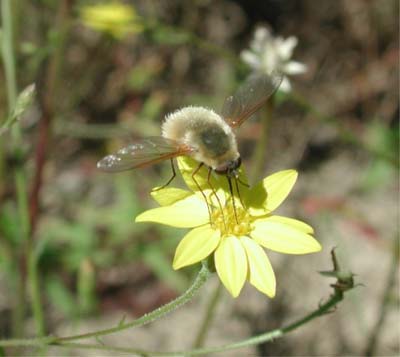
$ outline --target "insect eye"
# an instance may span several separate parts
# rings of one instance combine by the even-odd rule
[[[242,158],[241,160],[240,156],[235,160],[233,160],[229,162],[227,169],[228,171],[232,172],[239,168],[242,163]]]

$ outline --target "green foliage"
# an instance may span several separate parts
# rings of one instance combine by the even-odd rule
[[[151,30],[153,30],[151,34],[154,42],[164,45],[179,45],[191,42],[192,36],[190,33],[180,29],[173,28],[166,26],[156,26]]]
[[[0,128],[0,136],[9,130],[14,124],[20,120],[24,112],[29,108],[33,101],[35,94],[35,86],[36,85],[32,84],[28,86],[18,95],[16,103],[11,113],[4,123]]]
[[[392,160],[398,162],[399,144],[399,127],[398,123],[392,128],[385,125],[380,120],[375,120],[368,125],[366,133],[366,139],[368,146],[378,151],[383,153],[388,157],[394,158]],[[396,172],[396,168],[386,160],[379,157],[372,157],[369,165],[365,171],[363,177],[361,184],[361,188],[368,191],[373,190],[375,187],[387,184],[393,177]]]
[[[148,88],[152,80],[159,70],[157,67],[151,64],[143,63],[145,64],[139,64],[132,68],[128,76],[127,83],[130,88],[140,91]]]
[[[46,292],[52,304],[67,317],[78,317],[78,307],[75,298],[71,292],[66,286],[60,277],[55,275],[51,275],[46,279],[44,283]]]
[[[19,234],[18,217],[15,205],[10,202],[4,202],[0,208],[0,233],[2,237],[9,242],[14,245],[21,243]]]

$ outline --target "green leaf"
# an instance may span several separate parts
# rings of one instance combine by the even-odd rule
[[[17,99],[16,104],[10,116],[6,120],[4,124],[0,128],[0,136],[9,130],[15,123],[19,121],[23,114],[29,107],[32,103],[36,91],[34,83],[24,89],[19,95]]]
[[[54,276],[47,279],[46,284],[46,290],[49,297],[51,303],[59,309],[64,314],[69,317],[77,316],[78,312],[78,306],[72,294],[67,288],[64,283],[59,277]]]
[[[10,242],[14,246],[15,246],[21,243],[21,235],[19,234],[19,230],[18,217],[15,206],[12,202],[4,202],[0,212],[0,237]]]

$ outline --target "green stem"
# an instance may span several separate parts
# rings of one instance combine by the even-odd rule
[[[17,195],[17,202],[19,219],[21,236],[22,240],[21,238],[20,242],[25,244],[28,238],[30,222],[29,221],[29,208],[28,201],[27,184],[25,175],[25,171],[22,167],[18,166],[15,171],[15,179]]]
[[[192,355],[209,354],[207,353],[219,352],[246,347],[253,345],[256,345],[274,340],[282,337],[286,334],[296,329],[312,320],[316,318],[324,315],[330,312],[343,298],[343,294],[339,292],[335,292],[329,299],[329,300],[318,308],[318,309],[302,318],[287,326],[280,329],[276,329],[250,338],[239,342],[217,347],[206,348],[189,351],[183,353],[188,356]]]
[[[107,345],[97,344],[85,344],[69,342],[63,343],[53,342],[55,343],[51,343],[51,345],[67,348],[74,349],[92,349],[101,350],[120,353],[124,353],[132,355],[132,354],[142,356],[150,356],[153,354],[150,352],[145,350],[132,348],[118,347],[116,346],[111,349]]]
[[[273,108],[274,110],[274,97],[273,95],[263,108],[262,112],[261,121],[261,134],[257,141],[256,147],[254,150],[252,161],[252,165],[251,178],[259,179],[263,173],[265,167],[266,151],[269,133],[270,121],[271,123]]]
[[[63,338],[51,337],[35,339],[19,340],[8,340],[0,341],[0,346],[31,346],[52,345],[67,348],[90,349],[106,350],[112,352],[117,352],[135,354],[143,356],[152,356],[156,355],[163,356],[187,356],[200,355],[226,351],[250,346],[272,341],[277,338],[280,338],[292,331],[297,329],[307,323],[332,311],[338,303],[342,301],[344,296],[343,292],[336,288],[330,298],[316,310],[287,326],[282,328],[273,330],[245,340],[221,346],[207,348],[195,349],[187,351],[176,351],[170,352],[152,351],[99,344],[85,344],[66,342],[75,339],[84,338],[80,335]],[[97,337],[104,334],[102,330],[100,334],[92,333],[91,336],[84,337]],[[117,332],[114,330],[110,329],[108,333]],[[208,276],[208,268],[204,273]],[[197,281],[200,277],[200,272],[197,279]]]
[[[24,305],[25,301],[25,289],[24,282],[22,276],[22,269],[17,268],[15,271],[15,275],[11,275],[14,277],[15,281],[12,287],[15,294],[15,299],[14,299],[11,313],[12,329],[12,336],[18,337],[22,336],[24,315],[25,313],[25,309]],[[18,262],[19,256],[16,257]]]
[[[29,221],[28,206],[28,200],[26,186],[27,186],[24,168],[18,165],[15,169],[15,180],[17,196],[17,206],[19,219],[20,231],[19,245],[17,249],[17,255],[18,259],[17,270],[16,295],[13,322],[13,335],[17,337],[22,336],[23,334],[25,311],[26,281],[26,258],[24,254],[24,247],[28,242]]]
[[[38,271],[37,262],[37,255],[35,249],[31,249],[31,252],[29,253],[28,270],[28,276],[30,284],[30,290],[32,299],[31,303],[34,317],[36,334],[39,336],[45,336],[45,326],[42,305],[41,300],[41,296]]]
[[[206,313],[204,317],[200,328],[196,337],[195,341],[193,345],[194,348],[200,348],[204,343],[209,328],[214,316],[215,309],[220,298],[223,290],[222,285],[218,280],[218,285],[215,290],[207,306]]]
[[[16,277],[16,295],[15,304],[13,310],[13,334],[17,337],[22,335],[23,325],[23,320],[25,312],[25,273],[22,248],[27,239],[27,233],[29,230],[29,222],[26,218],[28,218],[27,203],[26,179],[24,170],[21,164],[18,164],[14,171],[16,187],[17,203],[20,223],[19,244],[17,255],[18,259]],[[17,92],[16,67],[15,63],[13,25],[13,17],[11,0],[1,0],[1,6],[2,38],[2,47],[1,49],[4,69],[8,103],[8,113],[10,116],[16,104]],[[17,124],[13,126],[12,135],[13,140],[12,145],[17,157],[18,151],[22,142],[20,126]]]
[[[117,326],[112,328],[97,331],[88,333],[70,336],[57,339],[57,342],[62,343],[66,341],[69,341],[94,337],[98,337],[114,333],[123,330],[147,324],[173,311],[184,304],[190,301],[197,292],[204,284],[210,276],[210,272],[205,262],[203,263],[200,271],[191,287],[184,293],[176,299],[153,311],[129,323],[121,323]]]
[[[42,116],[39,125],[39,134],[38,141],[35,153],[35,161],[36,171],[32,181],[32,188],[30,196],[30,210],[28,240],[25,250],[25,254],[28,266],[28,276],[30,288],[32,310],[35,323],[36,331],[39,336],[44,336],[45,332],[45,324],[40,285],[40,276],[38,270],[38,259],[35,248],[34,235],[38,220],[39,214],[40,191],[42,184],[43,169],[45,164],[46,153],[49,149],[48,145],[50,134],[50,129],[54,106],[53,102],[56,95],[57,81],[63,56],[63,50],[68,27],[70,10],[72,6],[72,0],[64,0],[59,2],[57,15],[54,27],[58,30],[59,37],[55,49],[50,58],[45,77],[44,90],[45,94],[41,103]]]
[[[14,53],[13,38],[12,9],[11,4],[11,0],[2,0],[1,4],[2,22],[2,29],[3,33],[2,40],[2,55],[5,73],[6,81],[6,85],[9,108],[9,112],[10,114],[16,102],[17,94],[16,76],[15,63]]]
[[[18,339],[0,340],[0,346],[3,347],[13,347],[17,346],[22,347],[40,347],[49,345],[54,343],[57,339],[57,337],[53,336],[49,336],[45,337],[29,339]]]

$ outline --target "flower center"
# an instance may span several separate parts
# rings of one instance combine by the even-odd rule
[[[230,236],[228,235],[239,236],[248,235],[251,230],[251,221],[250,216],[245,209],[241,206],[235,206],[235,210],[231,203],[229,203],[222,209],[216,209],[212,212],[211,219],[211,225],[216,229],[220,230],[222,236]]]

